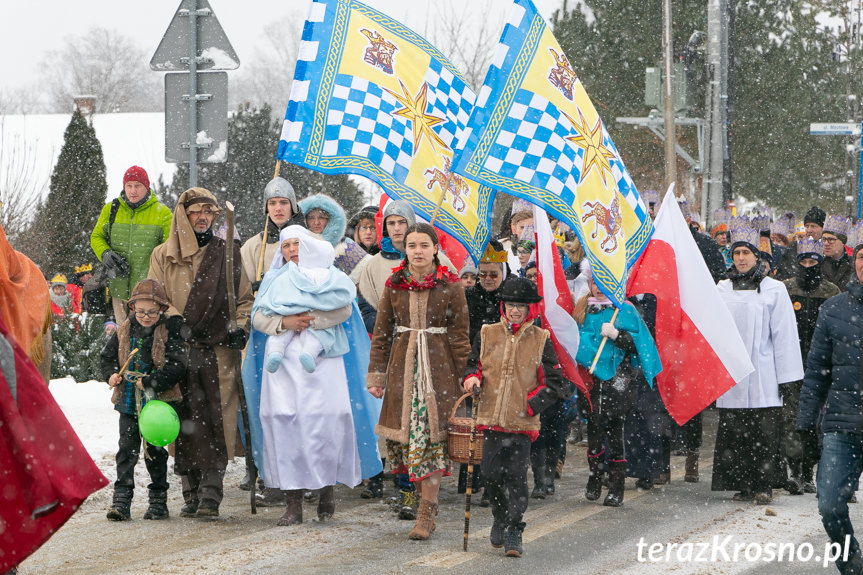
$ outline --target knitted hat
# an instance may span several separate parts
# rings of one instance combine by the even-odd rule
[[[142,183],[148,190],[150,187],[150,181],[147,172],[142,167],[136,166],[131,166],[125,173],[123,179],[123,186],[125,187],[126,183],[132,181]]]
[[[759,243],[759,231],[753,228],[749,219],[745,216],[736,216],[731,219],[729,223],[732,244],[731,247],[732,252],[736,247],[742,246],[746,247],[756,254],[760,251],[758,247]]]
[[[478,268],[472,264],[468,264],[463,266],[459,272],[459,278],[463,277],[466,273],[470,273],[474,275],[474,276],[478,276]]]
[[[815,239],[811,237],[806,237],[798,240],[797,243],[797,260],[798,262],[806,258],[814,259],[820,263],[824,257],[823,241]]]
[[[823,232],[835,235],[844,244],[846,244],[848,240],[848,230],[849,226],[846,217],[838,214],[832,214],[827,217],[823,225]]]
[[[808,223],[814,223],[823,228],[825,223],[826,216],[826,212],[820,208],[816,206],[812,206],[807,212],[804,217],[803,220],[804,225]]]

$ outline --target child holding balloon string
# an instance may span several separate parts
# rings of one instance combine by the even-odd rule
[[[142,431],[139,427],[139,411],[152,396],[167,403],[182,401],[179,385],[186,372],[187,353],[181,332],[184,325],[182,317],[174,312],[169,312],[169,305],[164,289],[155,279],[144,279],[135,286],[128,303],[131,313],[109,339],[101,353],[101,370],[108,384],[114,389],[112,400],[119,415],[119,448],[116,456],[117,478],[114,484],[113,501],[106,518],[116,521],[123,521],[131,518],[130,508],[135,486],[134,471],[141,449]],[[166,519],[169,515],[167,507],[167,466],[168,452],[164,447],[145,442],[145,463],[152,482],[148,485],[149,505],[143,519]]]

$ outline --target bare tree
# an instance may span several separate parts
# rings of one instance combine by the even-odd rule
[[[272,105],[274,115],[281,118],[288,99],[296,62],[298,45],[304,19],[300,14],[296,13],[268,23],[263,30],[264,49],[256,48],[254,57],[235,74],[230,77],[232,84],[229,94],[230,100],[229,104],[232,109],[244,102],[249,102],[258,107],[268,104]]]
[[[4,115],[23,114],[32,114],[44,111],[44,104],[37,99],[33,97],[33,93],[39,93],[40,90],[36,87],[31,85],[12,88],[4,88],[0,89],[0,116]]]
[[[436,6],[436,15],[427,19],[427,25],[424,34],[462,73],[468,83],[477,92],[485,79],[485,75],[494,55],[503,25],[504,13],[494,8],[495,4],[486,0],[482,3],[470,4],[476,18],[466,17],[465,12],[465,3],[459,4],[452,1]],[[477,19],[482,24],[477,28],[476,23]]]
[[[98,112],[135,112],[160,110],[162,101],[158,76],[149,70],[147,52],[119,31],[95,27],[81,35],[65,37],[63,48],[48,53],[41,66],[41,75],[53,112],[69,112],[75,95],[95,95]]]
[[[49,173],[40,174],[37,168],[37,155],[33,145],[27,143],[21,135],[6,135],[4,118],[0,117],[0,221],[10,242],[14,243],[29,224],[47,189]]]

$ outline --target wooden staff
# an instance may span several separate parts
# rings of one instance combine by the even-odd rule
[[[267,242],[268,225],[269,217],[267,212],[266,203],[265,206],[265,220],[263,232],[256,273],[256,282],[261,282],[263,274],[263,269],[265,262],[265,254]],[[279,177],[281,161],[277,159],[274,171],[273,179]]]
[[[606,335],[601,341],[596,353],[589,371],[591,375],[593,374],[597,363],[601,353],[608,339]],[[619,308],[615,308],[613,314],[609,323],[613,325],[619,312]]]
[[[440,211],[453,176],[451,170],[447,176],[446,180],[445,185],[442,189],[438,202],[434,211],[429,224],[433,226],[436,219]]]
[[[123,377],[135,355],[140,351],[136,346],[130,353],[126,361],[123,365],[118,373],[121,378]]]
[[[238,352],[238,367],[234,370],[235,380],[238,390],[241,413],[243,420],[243,429],[246,439],[246,465],[250,479],[250,499],[251,513],[256,515],[256,488],[258,472],[254,462],[252,440],[250,430],[249,412],[239,366],[242,366],[242,352]],[[227,290],[229,313],[228,332],[238,330],[234,274],[234,242],[233,237],[235,226],[235,216],[234,207],[231,202],[226,201],[227,238],[225,247],[226,253],[226,268]]]
[[[463,550],[467,553],[468,547],[470,516],[470,507],[472,491],[472,480],[474,459],[476,438],[476,431],[480,392],[479,387],[474,386],[473,393],[471,431],[469,446],[469,452],[466,485],[465,516],[463,540]]]

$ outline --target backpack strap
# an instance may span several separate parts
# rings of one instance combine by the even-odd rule
[[[115,198],[111,204],[111,210],[109,215],[108,226],[108,231],[107,236],[109,245],[110,245],[111,231],[117,215],[120,205],[120,198]]]

